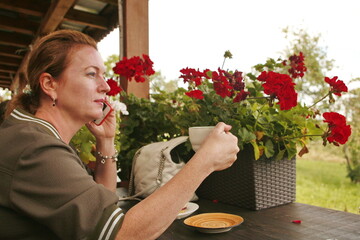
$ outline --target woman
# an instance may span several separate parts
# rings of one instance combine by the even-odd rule
[[[29,91],[14,98],[9,108],[11,112],[0,128],[0,179],[0,239],[154,239],[160,235],[169,226],[200,184],[211,172],[224,169],[232,165],[239,150],[237,146],[237,138],[230,133],[231,126],[220,122],[194,156],[176,176],[164,186],[132,208],[125,215],[116,204],[118,199],[115,193],[116,187],[116,152],[114,148],[115,128],[115,116],[113,111],[101,126],[96,126],[92,121],[101,117],[106,94],[110,90],[103,76],[105,69],[103,62],[97,50],[95,41],[80,32],[69,30],[61,30],[50,34],[37,41],[30,54],[27,69],[24,75],[30,86]],[[69,145],[71,138],[85,123],[96,139],[97,162],[94,177],[89,176],[77,155]]]

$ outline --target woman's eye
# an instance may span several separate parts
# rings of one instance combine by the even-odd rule
[[[95,77],[96,75],[96,73],[94,72],[90,72],[86,74],[91,77]]]

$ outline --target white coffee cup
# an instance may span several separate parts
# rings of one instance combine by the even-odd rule
[[[192,148],[195,152],[198,150],[205,139],[215,127],[216,126],[198,126],[196,127],[190,127],[189,130],[189,139],[192,146]]]

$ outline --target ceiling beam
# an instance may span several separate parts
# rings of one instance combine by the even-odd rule
[[[64,20],[75,23],[100,29],[107,30],[108,28],[108,18],[101,16],[85,12],[72,9],[71,8],[65,16],[64,15]]]
[[[13,58],[6,57],[2,56],[0,56],[0,64],[9,66],[13,66],[18,67],[21,63],[21,59]]]
[[[10,85],[11,84],[11,80],[0,80],[0,83],[3,84]]]
[[[32,37],[31,36],[17,33],[13,33],[0,31],[0,44],[13,46],[23,48],[27,48],[31,42],[32,41]]]
[[[29,15],[34,16],[42,17],[44,12],[46,12],[46,9],[48,9],[50,1],[38,0],[30,0],[32,1],[26,0],[15,0],[17,1],[11,0],[1,0],[0,3],[0,9],[5,9],[7,10],[16,12]]]
[[[61,23],[62,22],[65,15],[74,4],[77,0],[57,0],[59,1],[54,1],[51,5],[43,19],[37,33],[37,35],[44,34],[51,32],[57,29],[57,28]]]
[[[0,87],[5,88],[10,88],[11,82],[0,82]]]
[[[24,34],[30,35],[34,35],[38,26],[35,22],[31,21],[26,18],[20,17],[14,18],[0,15],[0,28],[4,29],[5,30],[12,31]]]
[[[0,45],[0,56],[12,57],[15,58],[22,59],[24,56],[24,51],[25,49],[17,47],[12,46],[8,46]]]
[[[0,81],[1,79],[4,80],[11,80],[12,78],[12,76],[8,73],[0,73]]]
[[[0,64],[0,72],[5,73],[16,73],[17,71],[17,67],[9,66],[2,64]]]
[[[114,6],[117,6],[118,4],[118,0],[98,0],[98,1],[110,4]]]

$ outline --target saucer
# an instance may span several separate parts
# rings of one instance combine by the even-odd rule
[[[239,226],[244,220],[243,218],[237,215],[230,214],[224,213],[206,213],[202,214],[199,214],[188,218],[184,220],[184,224],[201,232],[206,233],[220,233],[229,231],[234,227]]]
[[[186,209],[180,211],[180,212],[177,217],[177,219],[181,219],[186,217],[190,215],[194,212],[199,208],[199,205],[195,203],[191,202],[189,202],[188,204],[187,202]]]

